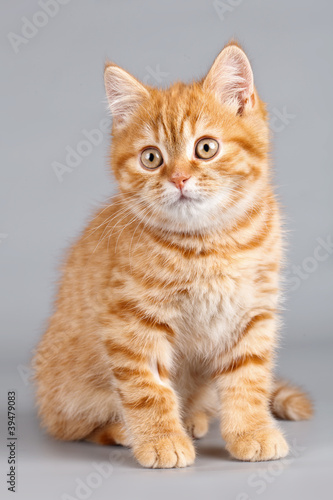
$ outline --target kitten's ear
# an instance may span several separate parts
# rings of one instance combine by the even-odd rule
[[[105,87],[109,105],[109,108],[113,117],[114,123],[117,126],[122,126],[128,121],[135,110],[149,94],[148,90],[137,80],[127,72],[118,66],[112,63],[107,63],[105,67],[104,76]]]
[[[215,60],[203,83],[204,89],[209,91],[213,91],[222,102],[232,107],[237,114],[242,114],[247,109],[253,107],[255,100],[253,74],[251,66],[247,57],[241,48],[233,43],[225,47],[220,53]]]

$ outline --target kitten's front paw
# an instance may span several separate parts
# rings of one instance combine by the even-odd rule
[[[172,435],[158,438],[150,441],[144,442],[139,445],[134,447],[133,451],[136,458],[142,466],[152,468],[164,468],[185,467],[194,463],[195,455],[195,450],[192,442],[185,434],[174,434]]]
[[[246,433],[242,435],[232,437],[231,435],[227,441],[227,449],[234,458],[245,461],[259,461],[274,460],[285,457],[288,454],[289,448],[287,443],[281,432],[277,429],[273,428],[269,428],[253,432]]]

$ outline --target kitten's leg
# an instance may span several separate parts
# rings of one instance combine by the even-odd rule
[[[121,403],[126,426],[131,436],[131,443],[135,457],[145,467],[163,468],[184,467],[193,463],[195,456],[195,452],[192,442],[186,434],[180,420],[177,397],[169,382],[167,369],[163,361],[163,355],[159,356],[159,352],[165,353],[165,344],[156,348],[156,338],[161,335],[161,331],[153,332],[154,340],[154,346],[151,350],[147,349],[147,340],[144,352],[133,348],[133,343],[125,343],[120,340],[109,339],[105,341],[110,359],[113,374]]]
[[[216,416],[216,409],[218,405],[216,390],[215,385],[214,386],[210,383],[203,383],[200,381],[196,381],[192,378],[191,385],[196,385],[196,389],[193,394],[188,397],[184,407],[185,414],[184,421],[188,434],[194,438],[198,439],[207,434],[209,427],[209,423],[212,417]]]
[[[283,436],[270,412],[270,398],[272,386],[272,361],[274,321],[266,314],[259,314],[249,322],[247,333],[228,357],[227,361],[217,374],[218,384],[222,406],[221,430],[229,451],[235,458],[248,461],[257,461],[277,459],[286,456],[288,452],[288,446]]]
[[[186,428],[189,435],[196,439],[200,439],[207,434],[209,427],[209,416],[204,412],[197,412],[192,414],[185,418],[184,422]]]
[[[130,447],[130,440],[128,436],[125,428],[123,424],[119,422],[112,422],[94,430],[86,439],[88,441],[104,445],[120,445]]]

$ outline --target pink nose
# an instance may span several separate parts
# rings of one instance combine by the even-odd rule
[[[173,173],[170,178],[170,181],[174,183],[178,189],[182,190],[184,187],[185,183],[190,177],[191,176],[181,173],[176,173],[178,172],[174,173]]]

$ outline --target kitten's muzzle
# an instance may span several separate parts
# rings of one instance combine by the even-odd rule
[[[177,188],[181,191],[182,191],[185,185],[185,183],[190,177],[189,175],[184,173],[178,172],[174,172],[171,176],[169,180],[170,180],[170,182],[174,183]]]

